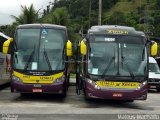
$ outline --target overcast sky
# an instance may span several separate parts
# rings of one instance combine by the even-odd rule
[[[54,0],[0,0],[0,25],[10,24],[15,20],[11,18],[10,15],[13,15],[18,16],[21,12],[21,7],[19,6],[24,5],[29,6],[33,3],[34,6],[36,10],[40,9],[41,7],[43,12],[44,7],[46,10],[46,6],[50,3],[49,2]]]

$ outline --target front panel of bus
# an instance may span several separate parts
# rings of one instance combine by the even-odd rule
[[[147,88],[148,72],[148,68],[147,64],[148,60],[147,56],[148,56],[145,44],[146,39],[144,36],[128,35],[115,35],[97,34],[93,34],[89,36],[87,43],[88,49],[88,53],[86,57],[85,71],[84,71],[87,77],[85,86],[85,90],[86,96],[93,98],[112,99],[134,100],[135,99],[146,99],[147,95]]]
[[[36,29],[30,28],[18,28],[16,34],[15,39],[15,43],[16,45],[12,59],[13,72],[12,81],[12,91],[25,92],[35,92],[58,93],[62,93],[64,82],[65,84],[65,74],[66,76],[65,67],[65,44],[67,39],[66,30],[61,29],[49,28],[34,28]]]

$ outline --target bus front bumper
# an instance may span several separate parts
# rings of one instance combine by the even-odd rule
[[[11,85],[11,92],[15,92],[26,93],[48,93],[59,94],[63,94],[64,84],[64,82],[52,84],[26,84],[19,82],[13,82],[12,80]]]
[[[144,85],[143,87],[138,90],[125,90],[113,89],[115,90],[111,89],[113,90],[108,89],[104,89],[98,88],[100,89],[94,88],[96,87],[91,84],[87,82],[86,81],[85,94],[87,98],[101,99],[116,100],[146,100],[147,98],[148,89],[148,85]]]

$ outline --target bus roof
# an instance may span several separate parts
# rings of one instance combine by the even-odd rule
[[[100,34],[110,34],[113,35],[111,34],[116,35],[132,35],[145,36],[144,32],[140,31],[136,31],[133,27],[124,26],[110,25],[102,25],[100,26],[92,26],[88,31],[89,34],[97,34],[95,33]]]
[[[9,39],[10,37],[6,35],[1,32],[0,31],[0,36],[6,39]]]
[[[51,24],[23,24],[25,25],[20,25],[17,27],[18,29],[21,28],[53,28],[62,29],[66,30],[67,28],[64,26]]]

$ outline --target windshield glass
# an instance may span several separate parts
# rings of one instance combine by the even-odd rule
[[[28,70],[37,70],[41,71],[54,70],[62,70],[64,69],[64,65],[63,52],[65,44],[66,36],[65,30],[49,29],[45,29],[47,28],[43,29],[18,29],[17,31],[16,38],[17,50],[14,55],[14,67],[15,69]]]
[[[160,73],[159,66],[158,67],[157,63],[149,63],[149,72],[155,72]]]
[[[91,74],[95,75],[114,76],[144,76],[146,72],[147,62],[147,57],[146,50],[141,37],[124,36],[120,36],[116,35],[118,36],[94,36],[90,38],[90,48],[88,58],[88,72]],[[133,43],[134,39],[136,44]],[[139,44],[138,42],[139,40]]]

